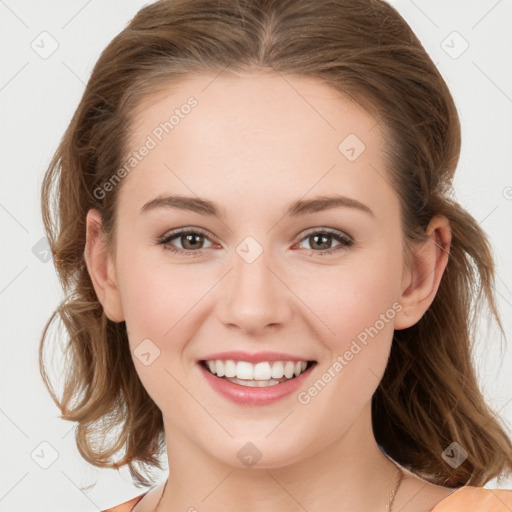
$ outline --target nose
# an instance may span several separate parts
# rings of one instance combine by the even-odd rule
[[[292,295],[283,278],[275,269],[264,251],[255,261],[249,263],[237,254],[234,255],[234,266],[228,276],[223,281],[222,298],[218,306],[218,310],[222,323],[231,328],[237,328],[245,334],[254,335],[262,335],[270,329],[277,329],[288,321],[292,314]]]

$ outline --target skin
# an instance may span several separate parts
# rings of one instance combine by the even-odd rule
[[[134,113],[129,149],[139,148],[156,127],[193,95],[199,103],[123,180],[119,192],[116,255],[107,253],[101,236],[101,216],[93,209],[87,214],[86,262],[98,296],[110,320],[126,322],[132,352],[148,337],[161,353],[148,367],[134,357],[135,366],[142,383],[163,414],[170,471],[168,486],[158,485],[134,508],[135,512],[193,510],[213,512],[230,510],[265,511],[384,511],[396,479],[396,466],[378,449],[371,426],[371,398],[385,370],[394,329],[403,329],[416,323],[432,303],[448,260],[451,237],[448,219],[436,215],[427,228],[428,242],[415,245],[411,267],[404,263],[399,201],[386,176],[381,125],[348,97],[311,78],[262,73],[227,74],[197,75],[145,100]],[[209,353],[231,350],[288,352],[318,362],[300,391],[307,390],[350,346],[359,333],[376,322],[395,303],[402,308],[308,405],[299,403],[296,392],[268,406],[239,406],[218,395],[206,382],[195,361]],[[454,490],[427,483],[408,472],[395,499],[394,510],[427,511]],[[285,214],[285,207],[293,201],[338,193],[367,204],[374,215],[349,207],[338,207],[295,217]],[[154,197],[173,194],[205,198],[219,205],[223,219],[170,207],[139,213],[140,208]],[[201,255],[176,255],[154,240],[182,227],[205,229],[209,235],[196,244],[204,249]],[[319,248],[306,232],[311,228],[337,230],[354,238],[354,245],[344,246],[332,237]],[[352,162],[337,149],[347,134],[355,134],[367,148]],[[252,236],[264,252],[250,264],[235,251],[246,236]],[[259,462],[249,469],[236,457],[239,450],[249,441],[263,454]],[[177,248],[191,248],[179,236],[171,242]],[[320,255],[320,249],[336,247],[336,253]]]

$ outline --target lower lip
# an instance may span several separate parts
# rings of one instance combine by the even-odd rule
[[[312,365],[307,370],[298,376],[282,383],[265,387],[251,387],[239,385],[215,376],[200,364],[198,364],[206,379],[215,391],[232,401],[240,405],[267,405],[277,401],[297,391],[309,375],[312,369],[316,365]]]

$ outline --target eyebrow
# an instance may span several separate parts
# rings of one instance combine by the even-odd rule
[[[290,204],[286,210],[285,215],[296,217],[305,215],[337,207],[346,207],[355,209],[366,213],[375,218],[374,212],[366,205],[352,198],[340,195],[330,195],[328,196],[319,196],[312,199],[304,200],[298,200]],[[171,195],[169,196],[159,196],[144,204],[140,210],[140,214],[159,208],[173,208],[192,211],[200,214],[225,218],[216,204],[211,201],[197,197],[190,197],[178,195]]]

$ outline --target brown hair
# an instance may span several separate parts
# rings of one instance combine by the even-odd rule
[[[489,241],[476,220],[452,199],[452,180],[460,153],[460,127],[457,111],[447,85],[410,27],[393,7],[378,0],[163,0],[143,7],[123,31],[105,49],[94,68],[79,105],[45,175],[42,190],[42,216],[61,283],[67,296],[46,324],[41,340],[40,357],[42,377],[65,419],[77,422],[76,439],[79,451],[86,460],[101,467],[128,466],[138,485],[149,483],[140,471],[158,465],[164,441],[162,414],[143,388],[132,363],[125,324],[109,321],[98,300],[83,259],[88,209],[96,208],[101,214],[110,249],[114,249],[116,201],[121,184],[99,198],[96,192],[122,164],[134,110],[144,99],[193,73],[263,71],[312,77],[354,98],[381,121],[387,141],[389,177],[400,199],[404,241],[425,240],[425,229],[430,219],[439,213],[448,217],[453,234],[448,264],[431,307],[413,327],[395,332],[389,363],[372,401],[374,434],[378,443],[392,458],[431,481],[449,486],[480,485],[512,469],[512,444],[480,393],[471,358],[471,347],[481,306],[485,303],[504,334],[494,299],[494,264]],[[69,359],[61,397],[51,385],[44,358],[44,346],[50,324],[58,316],[67,330],[66,353]],[[469,453],[467,460],[454,470],[441,458],[442,451],[455,441]]]

